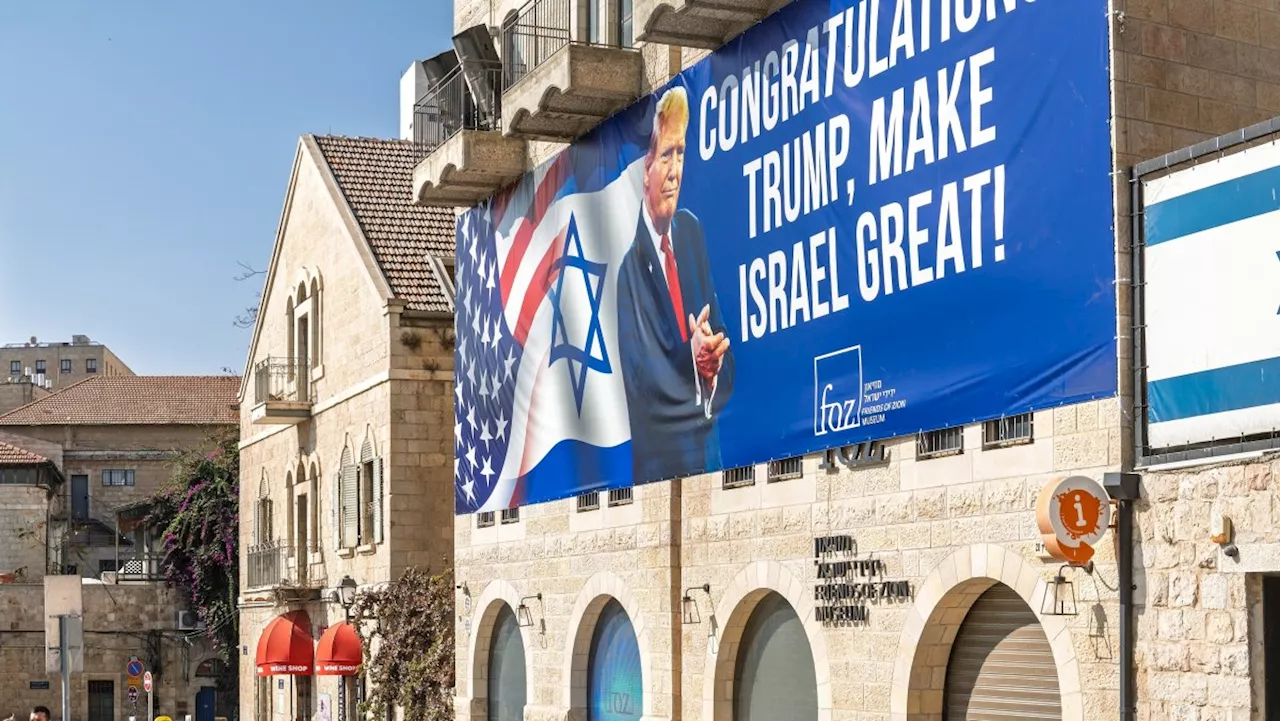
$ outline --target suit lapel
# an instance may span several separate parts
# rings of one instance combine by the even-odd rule
[[[647,272],[647,284],[658,307],[656,310],[664,321],[659,324],[663,332],[660,339],[664,347],[668,348],[674,345],[673,340],[679,338],[679,330],[675,323],[673,307],[662,266],[664,260],[655,247],[647,226],[642,215],[638,218],[638,227],[636,239],[638,253],[642,264],[641,269]],[[677,265],[681,264],[677,257]],[[672,231],[674,238],[674,227]]]

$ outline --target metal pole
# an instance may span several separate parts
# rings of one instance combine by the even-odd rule
[[[62,721],[70,721],[71,717],[70,710],[70,665],[68,657],[67,628],[67,615],[59,615],[59,636],[62,706]]]
[[[1135,667],[1134,662],[1135,650],[1133,597],[1135,588],[1133,580],[1134,564],[1133,529],[1133,501],[1119,499],[1117,525],[1120,616],[1119,620],[1120,664],[1120,717],[1122,721],[1132,721],[1137,718],[1136,700],[1134,696]]]

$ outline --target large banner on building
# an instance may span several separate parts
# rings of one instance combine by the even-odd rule
[[[797,0],[615,117],[493,199],[459,218],[457,282],[456,505],[459,514],[550,500],[596,490],[753,464],[865,440],[886,438],[1116,394],[1117,384],[1106,1],[1097,0]]]
[[[1143,182],[1145,352],[1147,367],[1148,446],[1155,450],[1280,432],[1280,147],[1276,141]]]

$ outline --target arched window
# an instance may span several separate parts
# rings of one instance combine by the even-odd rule
[[[643,707],[642,673],[638,645],[633,625],[625,610],[617,600],[611,599],[603,607],[594,630],[588,661],[587,721],[634,721],[640,718]]]
[[[308,483],[310,502],[310,515],[309,522],[311,527],[309,551],[315,554],[320,554],[320,515],[319,474],[317,464],[313,461],[310,465],[310,469],[308,477]]]
[[[255,545],[261,545],[269,543],[273,537],[271,500],[269,496],[269,488],[265,470],[260,483],[258,499],[255,505],[253,541]]]
[[[527,694],[525,655],[521,636],[516,618],[509,606],[503,603],[497,614],[490,642],[487,689],[488,706],[487,721],[523,721]]]
[[[778,593],[769,593],[754,609],[747,623],[739,646],[734,678],[733,717],[735,721],[770,721],[783,718],[796,721],[816,721],[818,715],[816,673],[808,638],[797,614],[787,601]]]

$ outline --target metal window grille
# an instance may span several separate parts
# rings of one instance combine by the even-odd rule
[[[576,505],[576,511],[581,512],[596,510],[600,508],[600,495],[598,491],[581,494],[577,496]]]
[[[520,509],[518,508],[505,509],[501,510],[501,524],[513,524],[519,522],[520,518]]]
[[[608,494],[608,506],[615,506],[631,504],[633,501],[633,488],[627,488],[611,489]]]
[[[955,427],[920,433],[917,439],[917,459],[926,459],[959,454],[963,452],[963,427]]]
[[[477,528],[485,528],[495,526],[495,513],[491,511],[489,512],[482,512],[477,515]]]
[[[794,479],[802,477],[803,473],[802,462],[802,457],[798,456],[789,458],[772,461],[769,462],[767,472],[767,482],[776,482]]]
[[[1032,413],[1025,413],[989,421],[983,424],[984,448],[998,448],[1007,446],[1031,443],[1034,438],[1033,432],[1034,426]]]
[[[722,473],[722,488],[729,489],[750,486],[755,484],[755,466],[744,466],[739,468],[727,469]]]

